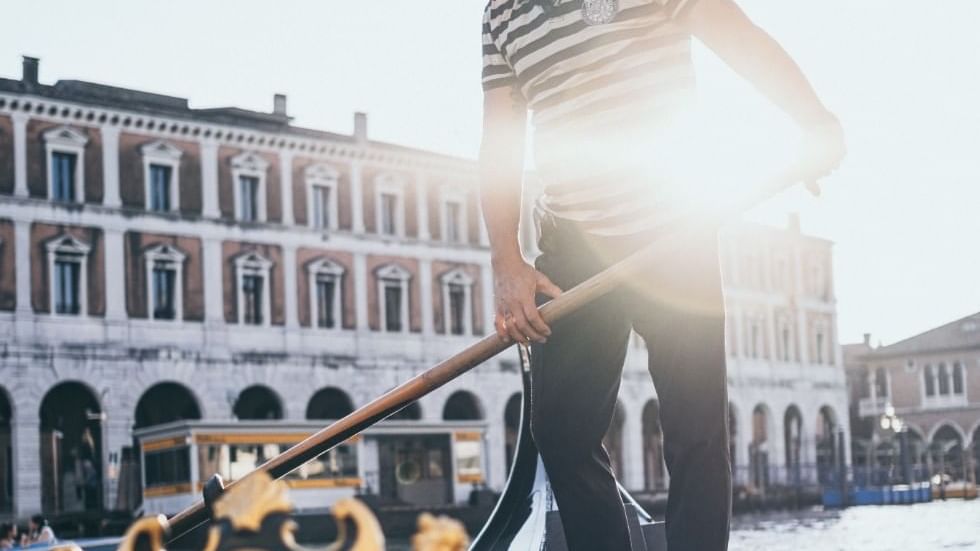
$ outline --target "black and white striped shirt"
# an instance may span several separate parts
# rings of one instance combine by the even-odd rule
[[[695,90],[690,34],[681,21],[697,0],[619,0],[620,11],[611,23],[591,26],[582,20],[582,0],[561,0],[547,13],[537,0],[490,0],[485,10],[483,24],[483,86],[485,90],[507,86],[519,91],[533,113],[535,166],[546,187],[538,206],[558,216],[576,221],[593,234],[627,236],[663,221],[663,207],[657,202],[657,169],[649,165],[657,131],[691,105]]]

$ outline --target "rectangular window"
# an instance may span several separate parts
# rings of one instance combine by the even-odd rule
[[[149,168],[150,180],[150,188],[149,186],[150,199],[149,203],[151,211],[169,211],[172,209],[171,200],[171,187],[172,167],[164,165],[151,164]]]
[[[180,484],[187,484],[191,481],[190,464],[190,447],[185,446],[181,447],[145,453],[145,483],[147,488],[166,486],[172,486]]]
[[[79,291],[80,281],[80,263],[74,260],[64,259],[55,260],[54,270],[55,300],[54,310],[58,314],[78,315],[81,310]]]
[[[384,285],[385,317],[384,323],[386,331],[393,332],[398,332],[402,331],[402,287],[400,282],[389,282]]]
[[[396,195],[388,193],[382,193],[380,197],[381,201],[381,233],[385,235],[397,235],[397,230],[396,218],[397,214],[397,205],[398,199]]]
[[[336,321],[334,318],[334,304],[337,281],[335,277],[331,275],[317,275],[316,282],[317,326],[323,328],[332,328],[336,327]]]
[[[243,319],[245,324],[254,325],[261,325],[263,322],[263,308],[262,304],[263,298],[263,279],[262,275],[248,274],[242,276],[243,310]]]
[[[461,220],[461,204],[455,201],[446,202],[446,240],[451,243],[460,243],[462,239],[460,224]]]
[[[240,219],[244,221],[254,222],[259,220],[258,204],[259,198],[259,178],[252,176],[240,176],[239,183]]]
[[[820,364],[824,363],[824,335],[821,333],[817,333],[816,338],[816,363]]]
[[[317,229],[326,229],[330,227],[330,193],[331,189],[327,186],[313,186],[313,227]]]
[[[171,266],[165,263],[159,262],[154,266],[152,275],[154,304],[154,310],[152,314],[153,319],[172,320],[176,318],[176,291],[175,287],[176,279],[176,270]]]
[[[450,332],[454,335],[463,335],[465,325],[464,321],[465,307],[465,291],[462,285],[456,284],[449,284],[448,294],[449,298]]]
[[[51,157],[52,175],[52,199],[57,201],[74,202],[76,197],[75,190],[75,175],[77,160],[76,154],[63,152],[52,152]]]

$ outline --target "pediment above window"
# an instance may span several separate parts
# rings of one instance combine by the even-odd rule
[[[388,264],[378,268],[375,273],[379,279],[389,279],[405,281],[409,280],[411,278],[411,274],[404,268],[396,264]]]
[[[443,274],[440,278],[441,282],[446,285],[453,284],[467,286],[471,286],[474,282],[473,278],[465,271],[457,268]]]
[[[378,175],[375,179],[375,185],[378,187],[403,187],[406,182],[404,176],[391,172],[386,172]]]
[[[345,272],[345,268],[341,265],[325,257],[323,257],[310,262],[307,266],[307,270],[312,273],[337,275],[341,275]]]
[[[157,140],[143,145],[140,149],[142,154],[147,157],[173,161],[179,160],[183,153],[179,148],[163,140]]]
[[[166,261],[178,263],[182,263],[187,255],[175,247],[168,244],[160,244],[147,249],[144,254],[147,259],[155,261]]]
[[[79,131],[67,126],[60,126],[44,132],[42,137],[47,145],[58,145],[72,147],[84,147],[88,141],[88,137]]]
[[[252,251],[244,253],[236,257],[234,261],[236,266],[239,268],[243,268],[263,270],[267,270],[271,268],[274,263],[257,252]]]
[[[265,172],[268,168],[269,162],[261,156],[253,152],[245,152],[236,156],[231,159],[231,165],[233,169],[260,172]]]
[[[48,241],[45,246],[49,253],[66,254],[85,255],[89,253],[91,249],[90,245],[81,241],[69,234],[63,234]]]
[[[339,179],[339,172],[332,166],[322,163],[319,163],[306,167],[304,174],[308,181],[335,181]]]

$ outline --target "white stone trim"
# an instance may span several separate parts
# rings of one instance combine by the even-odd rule
[[[392,173],[384,173],[374,179],[375,225],[376,234],[383,237],[390,237],[405,238],[405,183],[404,179]],[[394,195],[396,200],[394,227],[395,231],[394,235],[383,233],[383,211],[382,196],[387,194]]]
[[[294,224],[293,172],[294,153],[288,150],[279,151],[280,185],[280,198],[282,213],[282,224],[286,226],[290,226]]]
[[[920,398],[924,408],[943,408],[961,406],[968,404],[967,394],[968,386],[968,372],[965,362],[959,359],[948,360],[944,359],[926,362],[921,371],[921,375],[918,379],[920,383]],[[955,393],[954,376],[954,369],[956,364],[960,364],[963,377],[963,392],[959,394]],[[946,377],[949,390],[949,394],[942,394],[940,390],[939,364],[946,364]],[[927,376],[931,378],[935,392],[933,396],[927,395],[925,380]]]
[[[144,259],[146,271],[147,313],[147,319],[152,321],[169,323],[171,322],[183,322],[183,269],[186,255],[178,249],[168,244],[160,244],[147,249],[144,253]],[[156,319],[154,313],[156,305],[156,298],[153,287],[153,269],[157,263],[164,263],[168,269],[173,269],[175,273],[174,296],[174,320]]]
[[[237,306],[237,324],[246,326],[244,313],[245,299],[243,289],[243,279],[245,275],[257,275],[262,277],[262,295],[261,299],[262,319],[260,324],[250,324],[248,325],[271,326],[271,317],[270,278],[273,262],[267,259],[255,251],[243,253],[234,259]]]
[[[474,283],[474,279],[462,269],[456,268],[440,276],[442,294],[443,328],[444,334],[448,336],[452,336],[451,328],[450,285],[453,284],[461,285],[464,291],[463,312],[463,328],[462,336],[468,336],[473,334],[472,311],[472,287]]]
[[[119,157],[119,139],[121,131],[118,126],[103,125],[100,129],[102,144],[101,142],[103,170],[103,204],[108,207],[117,208],[123,204],[120,192]]]
[[[416,206],[418,223],[417,236],[420,241],[427,241],[431,239],[429,214],[428,209],[428,182],[425,173],[420,170],[416,172]]]
[[[43,133],[43,139],[45,143],[47,186],[47,197],[52,200],[54,195],[53,180],[53,154],[57,152],[74,154],[76,158],[73,184],[73,203],[84,203],[85,175],[84,153],[88,138],[78,131],[68,126],[59,126]]]
[[[206,218],[220,218],[219,181],[219,163],[218,159],[219,145],[215,140],[204,140],[199,143],[201,159],[201,182],[202,204],[202,215]]]
[[[258,189],[256,193],[256,209],[257,215],[256,220],[247,222],[265,222],[267,218],[266,202],[267,188],[267,175],[269,162],[254,152],[244,152],[232,158],[231,165],[235,220],[242,221],[243,214],[241,209],[240,182],[240,177],[255,177],[258,181]]]
[[[51,316],[64,317],[76,317],[75,314],[64,314],[56,312],[56,296],[55,265],[57,260],[62,257],[72,257],[78,259],[79,267],[78,296],[79,304],[79,311],[77,317],[88,316],[88,297],[87,270],[88,256],[91,250],[91,246],[68,234],[63,234],[47,241],[45,248],[47,253],[48,271],[48,282],[49,308]]]
[[[327,230],[334,231],[338,229],[339,225],[338,193],[340,173],[333,167],[324,163],[317,163],[306,168],[304,173],[307,202],[307,222],[309,227],[315,230]],[[327,189],[328,201],[327,224],[323,226],[318,226],[315,219],[316,207],[314,200],[316,196],[315,191],[318,187]]]
[[[29,197],[29,192],[27,181],[27,152],[26,131],[27,125],[30,119],[30,115],[23,113],[12,113],[11,116],[13,124],[14,166],[14,195],[20,197]]]
[[[467,194],[463,191],[443,186],[440,195],[440,236],[442,241],[452,244],[467,244],[469,241],[468,229]],[[449,208],[449,203],[456,203],[460,206],[459,213],[459,217],[456,223],[457,240],[449,240],[449,222],[448,218]]]
[[[180,149],[162,140],[157,140],[144,145],[140,149],[143,161],[145,203],[144,206],[146,210],[151,211],[151,165],[165,166],[170,168],[171,172],[169,186],[169,196],[170,208],[165,212],[174,212],[179,211],[179,179],[180,161],[183,153]]]
[[[409,323],[410,319],[409,312],[410,272],[398,265],[391,263],[383,266],[375,270],[375,277],[377,281],[377,291],[379,314],[379,331],[384,332],[394,332],[388,331],[386,322],[387,318],[385,294],[384,292],[389,282],[394,282],[401,287],[400,322],[401,330],[396,333],[406,333],[410,332]]]
[[[310,327],[319,330],[339,330],[343,328],[342,309],[343,294],[342,289],[345,271],[344,267],[326,257],[321,257],[307,264],[307,273],[309,288],[310,312]],[[334,281],[333,303],[332,314],[335,321],[335,326],[330,328],[318,326],[319,312],[316,282],[320,275],[331,276]]]

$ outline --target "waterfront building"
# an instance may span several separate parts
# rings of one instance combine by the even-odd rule
[[[192,484],[212,469],[234,478],[306,432],[350,411],[492,331],[491,266],[477,198],[477,171],[474,161],[371,140],[366,115],[356,114],[350,136],[293,126],[284,96],[277,95],[268,114],[233,107],[197,109],[181,98],[72,80],[41,84],[38,59],[24,58],[22,79],[0,79],[0,452],[0,516],[22,517],[40,510],[53,517],[90,511],[150,509],[170,512],[181,503],[164,498],[198,491]],[[728,306],[732,450],[738,484],[760,488],[797,481],[816,483],[818,468],[832,468],[837,431],[847,432],[846,401],[832,285],[831,243],[803,235],[796,223],[786,230],[747,225],[726,230],[723,249]],[[521,386],[517,353],[500,356],[411,406],[360,439],[349,442],[290,484],[335,498],[360,491],[419,506],[464,502],[474,484],[503,488],[519,425]],[[646,372],[643,343],[633,339],[620,405],[607,442],[624,485],[657,492],[669,483],[662,463],[656,394]]]
[[[871,346],[871,334],[866,334],[864,342],[844,346],[850,401],[851,424],[854,431],[854,468],[885,469],[899,464],[901,451],[892,420],[900,420],[899,430],[907,432],[910,448],[908,461],[933,476],[942,472],[956,480],[975,480],[980,477],[980,312],[954,321],[886,346]]]

